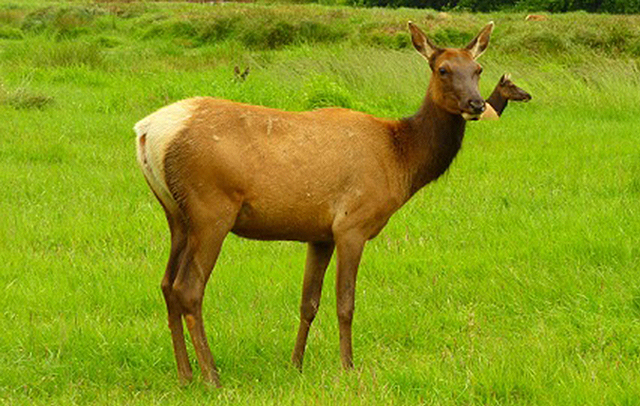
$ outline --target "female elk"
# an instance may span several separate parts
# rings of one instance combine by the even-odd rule
[[[509,100],[516,101],[523,101],[527,102],[532,99],[531,95],[513,83],[509,74],[504,74],[500,79],[489,98],[485,101],[494,108],[498,116],[501,116],[508,103]]]
[[[437,48],[414,24],[409,23],[413,45],[428,61],[432,75],[423,104],[414,116],[397,121],[384,120],[360,112],[336,108],[297,113],[209,98],[192,98],[165,107],[136,123],[138,161],[149,185],[165,211],[171,232],[171,251],[162,285],[180,381],[187,381],[193,377],[184,340],[182,318],[188,328],[205,381],[219,386],[219,379],[205,334],[201,310],[204,290],[226,235],[231,232],[244,237],[263,240],[295,240],[309,243],[302,293],[299,330],[292,360],[301,369],[309,328],[318,310],[325,271],[335,248],[337,252],[337,311],[339,323],[341,362],[346,369],[353,366],[351,331],[357,270],[365,242],[378,234],[392,215],[418,190],[445,172],[461,147],[466,120],[477,119],[486,106],[477,89],[482,68],[475,61],[488,46],[493,23],[488,24],[464,49]]]

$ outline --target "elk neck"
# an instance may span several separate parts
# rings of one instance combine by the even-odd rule
[[[508,102],[507,98],[502,96],[500,90],[500,85],[495,87],[492,93],[486,101],[491,105],[499,116],[500,116],[506,107]]]
[[[460,149],[465,129],[466,122],[461,115],[450,113],[439,106],[435,99],[433,90],[430,84],[422,105],[415,115],[396,121],[393,131],[394,145],[399,159],[405,170],[406,182],[408,180],[409,196],[413,195],[425,185],[441,176],[448,168]]]

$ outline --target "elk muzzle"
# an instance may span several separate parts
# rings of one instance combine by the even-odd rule
[[[485,110],[485,103],[484,99],[477,97],[468,99],[466,103],[461,107],[462,115],[465,120],[478,120],[482,114]]]
[[[527,102],[531,100],[532,98],[532,96],[528,93],[524,91],[522,91],[521,100],[525,102]]]

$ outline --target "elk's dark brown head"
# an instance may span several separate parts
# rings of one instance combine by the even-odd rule
[[[528,101],[532,99],[532,96],[524,90],[513,83],[509,74],[504,74],[500,79],[499,84],[499,88],[500,94],[505,100],[520,101]]]
[[[452,114],[461,115],[467,120],[477,120],[485,109],[485,102],[480,93],[478,87],[479,79],[483,68],[475,61],[487,48],[494,25],[493,22],[488,23],[473,40],[465,48],[441,48],[435,45],[417,26],[409,22],[413,45],[416,49],[429,63],[432,73],[428,92],[438,106]]]

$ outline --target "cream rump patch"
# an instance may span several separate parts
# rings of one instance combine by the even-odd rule
[[[164,107],[136,123],[134,127],[137,137],[137,160],[150,186],[168,210],[177,208],[175,201],[168,188],[165,176],[164,159],[168,147],[177,134],[184,129],[196,106],[197,99],[186,99]]]

